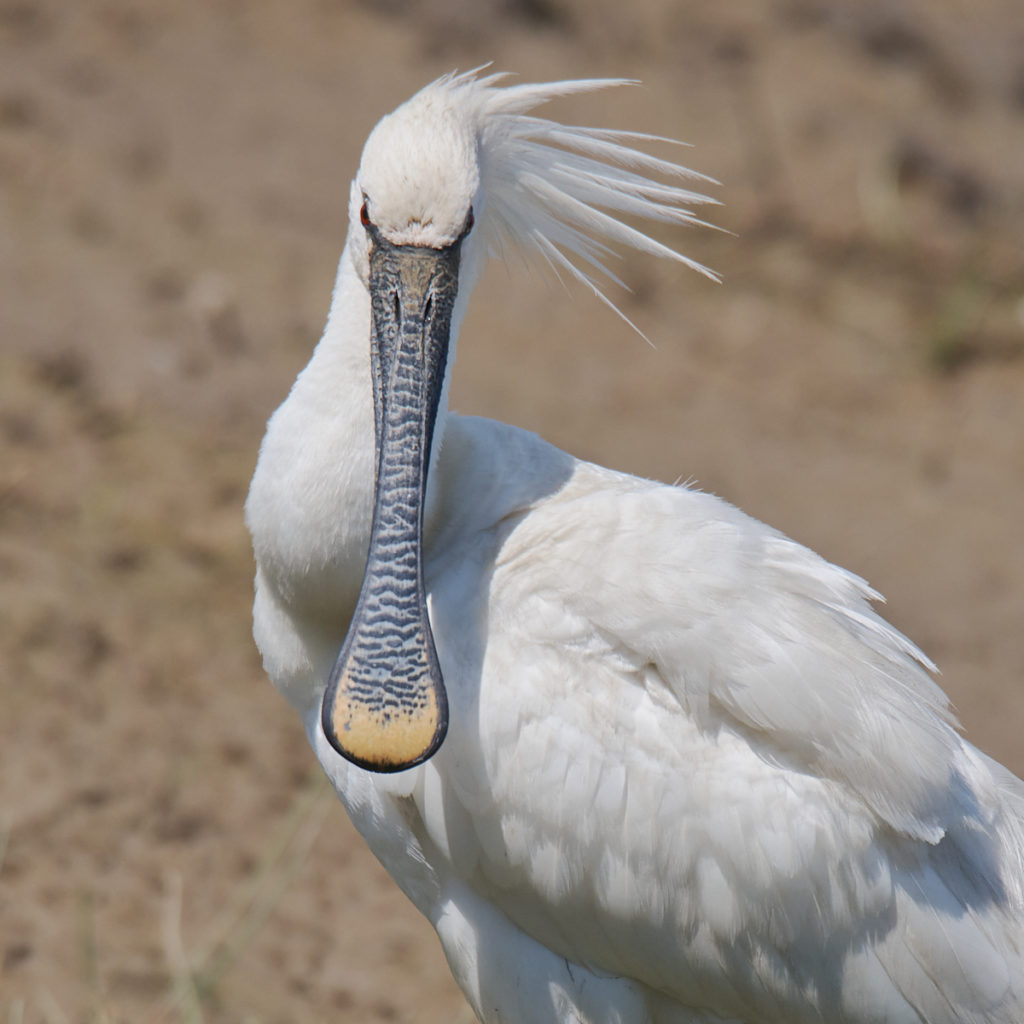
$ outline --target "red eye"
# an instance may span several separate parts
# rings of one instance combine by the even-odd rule
[[[371,223],[368,212],[367,203],[365,200],[360,209],[360,222],[365,227],[369,227]]]

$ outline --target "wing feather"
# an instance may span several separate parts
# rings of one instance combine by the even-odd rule
[[[491,566],[470,592],[436,594],[439,633],[477,650],[451,657],[484,687],[453,700],[468,716],[454,724],[439,769],[462,780],[458,799],[467,807],[481,847],[471,884],[525,932],[547,947],[602,971],[627,975],[692,1007],[711,1006],[740,1020],[793,1021],[798,1007],[817,1006],[826,1019],[1009,1023],[1024,997],[1024,907],[1020,883],[1024,787],[961,740],[947,702],[916,647],[874,613],[867,584],[711,496],[577,464],[570,480],[509,514],[476,556],[439,550],[439,558]],[[531,439],[515,441],[529,452],[502,463],[542,465],[551,449]],[[486,628],[474,642],[462,608],[486,607]],[[473,421],[482,433],[529,439],[511,428]]]

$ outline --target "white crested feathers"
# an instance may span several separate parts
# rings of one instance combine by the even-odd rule
[[[680,225],[703,224],[688,207],[718,201],[675,182],[713,180],[674,162],[644,153],[636,144],[674,141],[642,133],[565,125],[530,114],[533,109],[556,98],[632,83],[623,79],[588,79],[536,84],[499,85],[507,75],[448,74],[427,86],[378,124],[366,143],[356,184],[371,219],[393,242],[441,247],[457,239],[472,206],[476,220],[475,232],[493,256],[512,246],[527,255],[539,254],[557,276],[563,271],[581,283],[629,322],[597,285],[600,275],[626,287],[608,264],[618,256],[613,246],[626,246],[656,256],[672,258],[717,281],[717,274],[627,222],[625,218]]]

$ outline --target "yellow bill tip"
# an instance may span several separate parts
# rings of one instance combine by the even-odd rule
[[[339,693],[325,719],[329,723],[328,738],[343,756],[360,766],[377,772],[395,772],[410,768],[426,760],[435,752],[443,737],[437,704],[433,699],[414,709],[400,708],[380,710],[358,702],[348,701]]]

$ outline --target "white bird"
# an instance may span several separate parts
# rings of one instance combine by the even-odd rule
[[[583,462],[512,426],[447,411],[447,384],[470,291],[491,250],[518,246],[593,287],[615,243],[694,264],[618,218],[689,222],[700,197],[678,183],[691,172],[636,150],[649,136],[560,125],[528,113],[546,100],[620,83],[596,80],[506,86],[474,72],[440,78],[380,122],[369,136],[350,195],[350,223],[325,331],[312,359],[268,425],[246,509],[257,560],[254,632],[270,677],[302,715],[310,742],[357,828],[402,889],[435,927],[454,975],[480,1021],[490,1024],[679,1024],[683,1022],[907,1024],[1024,1022],[1024,784],[962,739],[926,657],[872,610],[868,584],[710,494],[635,478]]]

